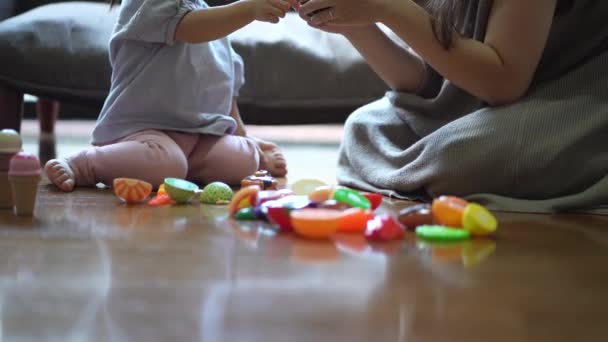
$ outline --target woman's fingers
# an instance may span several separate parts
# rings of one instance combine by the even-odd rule
[[[316,11],[327,8],[333,7],[334,3],[333,0],[310,0],[300,6],[300,12],[306,14],[311,14]]]
[[[314,14],[310,19],[310,22],[314,25],[322,25],[332,21],[336,19],[334,9],[332,8],[328,8]]]

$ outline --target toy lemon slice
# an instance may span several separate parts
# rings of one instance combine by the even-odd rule
[[[291,187],[292,191],[297,195],[305,195],[307,196],[314,191],[318,187],[327,185],[326,183],[320,180],[316,179],[300,179],[294,183]]]
[[[438,225],[423,225],[416,228],[416,233],[420,238],[431,241],[459,241],[467,239],[470,237],[470,234],[467,230],[454,228]]]
[[[494,233],[497,228],[497,220],[486,208],[476,203],[471,203],[466,206],[463,215],[462,222],[462,226],[473,235],[488,235]]]
[[[199,189],[197,185],[188,181],[176,178],[165,178],[164,180],[165,190],[170,197],[176,202],[180,204],[184,204],[190,201]]]
[[[127,203],[138,203],[143,201],[151,193],[152,189],[152,185],[149,183],[141,180],[129,178],[115,178],[113,181],[113,188],[115,193],[118,198]]]

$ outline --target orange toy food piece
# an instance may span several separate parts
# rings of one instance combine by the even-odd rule
[[[255,203],[255,197],[260,190],[261,190],[260,186],[256,185],[251,185],[242,188],[234,194],[229,205],[229,213],[232,215],[236,214],[238,210],[244,207],[251,206]]]
[[[113,188],[115,193],[119,198],[127,203],[137,203],[141,202],[148,197],[152,190],[152,185],[149,183],[141,180],[129,178],[116,178],[113,182]]]
[[[364,233],[366,229],[368,221],[374,217],[374,213],[370,210],[366,210],[359,208],[351,208],[344,211],[339,221],[338,226],[338,232],[351,233]]]
[[[172,204],[176,204],[177,203],[173,200],[171,198],[167,193],[160,193],[162,194],[158,194],[154,197],[148,202],[148,205],[153,206],[159,206]]]
[[[438,224],[455,228],[462,227],[462,219],[464,211],[468,203],[466,200],[452,196],[441,196],[433,200],[431,209],[433,218]]]
[[[290,213],[290,219],[295,232],[305,237],[316,239],[328,238],[328,237],[336,232],[340,219],[343,214],[341,211],[329,209],[309,208],[295,210]]]

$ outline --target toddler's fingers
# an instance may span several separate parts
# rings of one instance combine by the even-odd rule
[[[275,24],[279,22],[279,17],[276,16],[272,14],[266,14],[264,17],[264,21],[271,23],[275,23]]]

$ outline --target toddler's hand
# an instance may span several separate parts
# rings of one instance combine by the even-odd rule
[[[246,2],[249,6],[250,10],[253,15],[255,20],[273,23],[277,23],[280,19],[284,17],[287,11],[292,7],[293,1],[277,0],[241,0]]]

